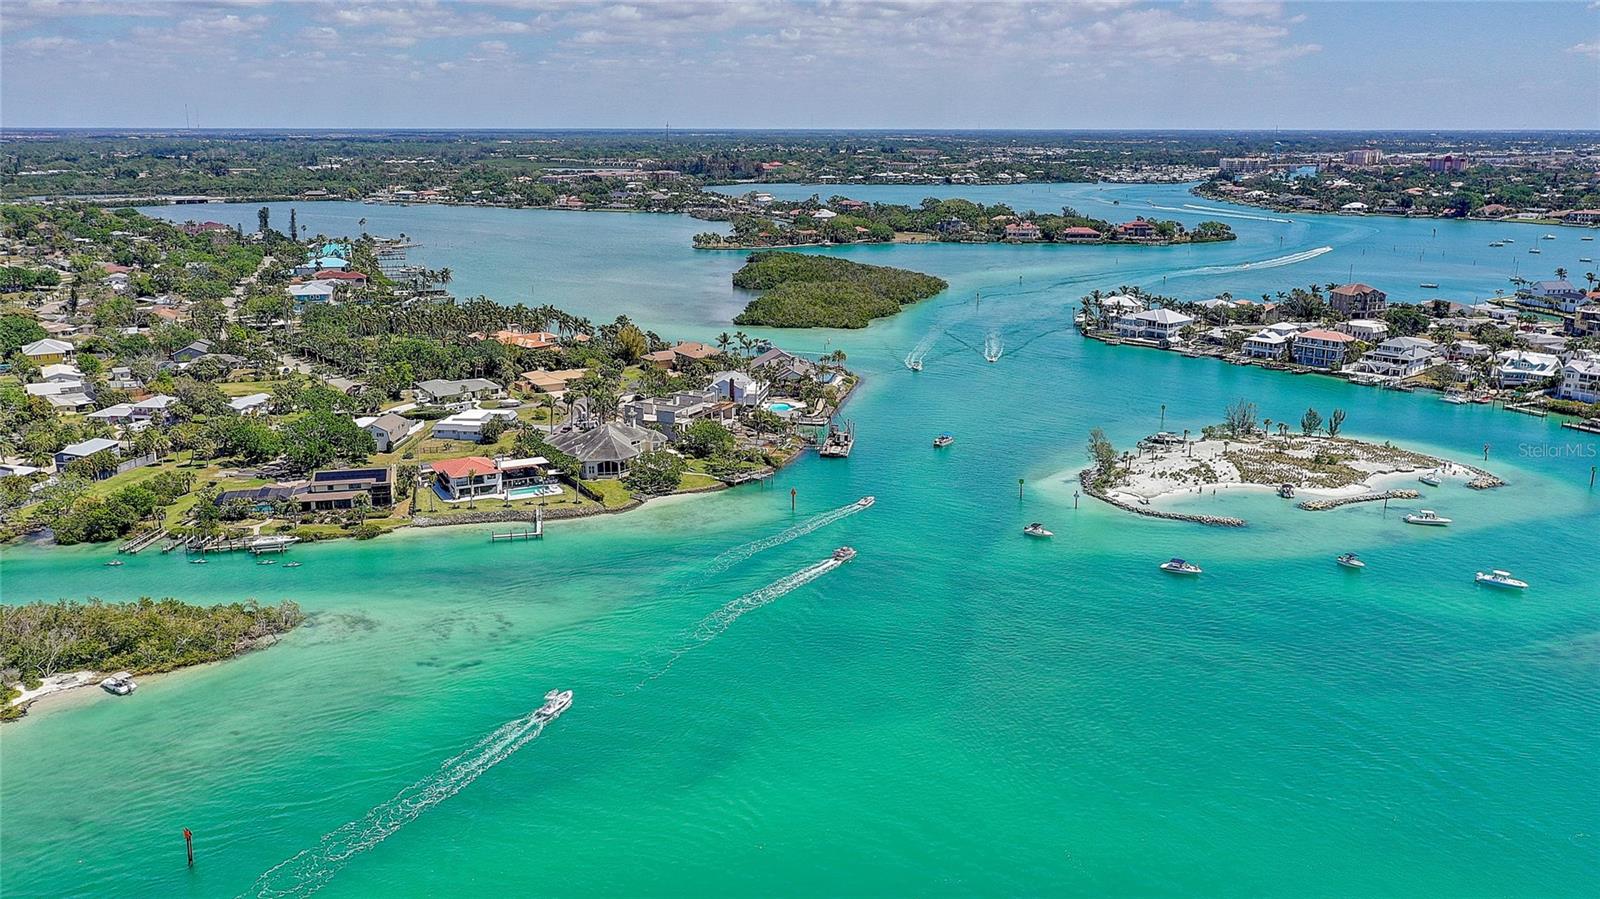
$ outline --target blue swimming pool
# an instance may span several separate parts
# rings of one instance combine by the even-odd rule
[[[771,411],[777,413],[783,413],[795,411],[798,407],[793,404],[785,402],[770,402],[766,407]]]
[[[507,492],[509,499],[521,499],[560,495],[562,488],[554,484],[539,484],[515,488]]]

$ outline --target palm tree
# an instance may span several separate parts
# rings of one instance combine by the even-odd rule
[[[726,354],[731,342],[730,335],[724,331],[717,336],[716,342],[721,352]]]

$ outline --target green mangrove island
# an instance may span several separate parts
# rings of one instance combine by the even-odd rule
[[[145,597],[133,602],[116,603],[63,601],[0,606],[0,721],[20,718],[34,698],[95,682],[94,673],[126,671],[136,675],[166,672],[182,667],[229,658],[300,625],[306,617],[292,600],[269,606],[250,602],[198,607],[169,597],[158,601]],[[85,673],[81,678],[60,678],[75,671]]]
[[[788,252],[765,251],[751,254],[745,265],[732,276],[734,287],[763,291],[735,320],[735,324],[788,328],[823,327],[857,329],[866,327],[873,319],[893,315],[904,306],[934,296],[949,286],[942,278],[903,269],[857,263],[829,257]]]

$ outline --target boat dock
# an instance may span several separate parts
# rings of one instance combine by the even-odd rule
[[[854,443],[853,422],[848,421],[843,429],[834,424],[830,424],[828,432],[819,449],[819,456],[830,458],[842,458],[850,456]]]
[[[1572,429],[1589,433],[1600,434],[1600,419],[1593,419],[1575,422],[1571,421],[1563,421],[1560,425],[1564,428]]]
[[[154,544],[167,535],[168,531],[164,528],[159,528],[155,530],[146,532],[127,541],[118,550],[118,554],[126,554],[135,555]]]
[[[1512,411],[1543,418],[1548,416],[1547,410],[1534,406],[1523,404],[1506,404],[1502,408]]]
[[[543,535],[543,509],[536,509],[532,527],[518,530],[509,530],[505,532],[495,532],[491,531],[490,536],[491,543],[505,541],[529,540],[540,539]]]

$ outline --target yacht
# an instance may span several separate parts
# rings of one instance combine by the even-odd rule
[[[128,671],[122,671],[106,678],[100,684],[101,688],[114,695],[123,696],[129,695],[137,689],[137,685]]]
[[[1045,528],[1041,522],[1032,522],[1023,529],[1024,534],[1031,537],[1049,538],[1054,536],[1052,531]]]
[[[106,567],[118,567],[124,565],[124,562],[121,560],[111,560],[104,563]]]
[[[1433,283],[1422,283],[1419,288],[1426,289],[1437,289],[1439,285],[1437,283]]]
[[[1344,567],[1355,569],[1362,569],[1366,567],[1366,563],[1358,557],[1356,553],[1351,552],[1347,552],[1336,557],[1335,562]]]
[[[871,507],[875,502],[875,496],[868,495],[862,498],[856,504],[858,507],[863,509]]]
[[[1488,573],[1480,571],[1475,574],[1475,582],[1479,584],[1515,589],[1526,589],[1529,585],[1524,581],[1512,577],[1508,571],[1502,570],[1493,570]]]
[[[1403,519],[1405,523],[1424,526],[1447,526],[1452,523],[1451,519],[1440,516],[1432,510],[1422,510],[1418,512],[1405,515]]]
[[[569,708],[573,699],[573,692],[569,690],[564,691],[552,690],[545,694],[546,703],[533,713],[534,720],[540,723],[547,723],[553,720]]]
[[[946,434],[942,434],[933,439],[933,447],[940,448],[951,445],[954,441],[953,436]]]
[[[841,563],[846,562],[852,559],[856,556],[856,550],[848,546],[844,546],[835,550],[830,559]]]
[[[1442,482],[1437,472],[1428,472],[1418,477],[1420,482],[1432,487],[1439,487]]]
[[[1162,570],[1175,574],[1194,575],[1202,573],[1202,569],[1198,566],[1188,562],[1180,558],[1175,557],[1164,563],[1159,566]]]

